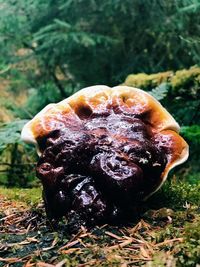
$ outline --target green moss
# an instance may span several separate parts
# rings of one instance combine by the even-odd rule
[[[191,223],[186,222],[181,228],[178,228],[173,225],[169,227],[158,233],[157,234],[157,240],[158,242],[162,242],[169,239],[178,238],[182,239],[182,242],[176,243],[172,246],[173,245],[168,245],[164,246],[165,250],[170,251],[170,254],[173,254],[173,261],[176,262],[176,266],[186,266],[190,267],[195,266],[200,263],[200,215],[197,215],[193,222],[189,222]],[[155,263],[161,258],[162,254],[162,253],[159,252],[155,254],[155,255],[152,266],[156,266]]]
[[[198,82],[200,78],[200,68],[194,66],[187,70],[188,69],[185,69],[177,71],[176,72],[173,76],[171,80],[172,87],[175,88],[185,87],[189,85],[189,84],[197,79]]]
[[[41,194],[42,189],[40,187],[38,188],[25,189],[23,188],[8,188],[0,187],[0,194],[8,199],[22,202],[33,205],[39,203],[41,199]]]
[[[179,261],[181,264],[185,264],[185,266],[192,266],[196,264],[200,264],[200,215],[193,224],[189,223],[188,223],[185,228],[184,235],[184,243],[183,243],[175,248],[175,252],[177,249],[176,256],[178,257]]]
[[[164,193],[167,198],[170,199],[172,205],[173,203],[174,207],[182,206],[186,201],[195,205],[199,205],[200,203],[200,182],[198,182],[195,184],[191,184],[187,182],[179,181],[174,180],[174,181],[167,182],[165,186],[163,188]]]
[[[137,87],[146,90],[150,90],[158,86],[163,83],[168,83],[171,88],[171,92],[176,94],[176,96],[179,94],[184,94],[186,89],[187,92],[189,88],[190,89],[190,93],[191,95],[196,97],[200,89],[200,67],[194,66],[189,69],[185,69],[174,72],[170,71],[158,73],[156,74],[151,74],[149,75],[144,73],[136,74],[132,74],[128,75],[126,79],[124,84],[128,86]]]
[[[155,194],[149,199],[148,199],[146,203],[149,209],[158,209],[164,207],[166,207],[175,210],[185,210],[185,209],[189,210],[195,208],[200,205],[200,183],[198,178],[196,177],[192,177],[192,184],[187,181],[182,181],[178,180],[181,179],[174,176],[175,177],[171,180],[166,181],[162,188]]]
[[[195,266],[200,263],[200,216],[199,212],[200,198],[200,183],[197,179],[195,183],[191,184],[185,181],[180,181],[174,178],[172,181],[167,181],[163,187],[150,201],[158,206],[165,207],[170,207],[174,212],[170,214],[171,220],[172,220],[170,224],[166,224],[163,228],[155,232],[153,236],[157,244],[163,242],[163,246],[159,247],[159,250],[154,255],[152,261],[147,264],[147,266],[186,266],[190,267]],[[152,216],[147,219],[152,223],[160,227],[162,222],[164,224],[164,218]],[[151,214],[157,213],[165,209],[156,210],[151,211]],[[177,238],[179,242],[165,242],[168,240],[172,240]]]
[[[153,260],[146,265],[149,266],[186,266],[190,267],[195,266],[200,263],[200,214],[194,209],[192,213],[193,217],[188,223],[188,215],[187,211],[178,212],[176,211],[172,219],[172,223],[167,225],[161,229],[154,232],[153,237],[154,243],[155,241],[157,245],[161,244],[158,249],[153,256]]]
[[[165,266],[176,267],[177,265],[177,260],[173,255],[167,254],[163,251],[160,252],[155,254],[152,260],[153,261],[148,262],[146,265],[146,267],[167,267]]]
[[[170,71],[166,72],[164,72],[155,74],[151,74],[149,75],[144,73],[136,74],[132,74],[127,77],[125,81],[125,85],[130,86],[131,86],[143,89],[148,89],[153,88],[161,84],[162,83],[166,82],[169,80],[173,73]]]

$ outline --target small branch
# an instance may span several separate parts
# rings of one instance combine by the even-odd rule
[[[64,88],[60,82],[57,78],[54,72],[53,71],[49,71],[49,73],[53,79],[54,81],[54,82],[59,90],[62,97],[66,97],[65,91]]]
[[[5,163],[0,163],[0,165],[3,165],[13,167],[22,166],[31,165],[35,165],[38,163],[21,163],[17,164]]]
[[[10,65],[4,70],[0,71],[0,75],[4,74],[5,73],[10,70],[11,66]]]

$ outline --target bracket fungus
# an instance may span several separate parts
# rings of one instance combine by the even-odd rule
[[[146,199],[161,187],[171,169],[185,161],[188,156],[188,145],[179,134],[179,125],[163,106],[149,94],[139,89],[125,86],[109,87],[100,85],[84,88],[70,97],[56,104],[49,104],[30,121],[24,127],[22,131],[22,139],[26,142],[35,144],[40,157],[35,171],[43,186],[43,194],[47,215],[52,220],[58,220],[65,215],[69,223],[89,226],[96,224],[111,221],[115,222],[131,213],[140,201]]]

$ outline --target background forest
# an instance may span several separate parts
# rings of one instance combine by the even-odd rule
[[[50,266],[54,267],[69,266],[144,266],[151,267],[200,266],[200,151],[200,0],[56,0],[0,0],[0,266],[36,266],[41,267]],[[181,134],[190,145],[190,156],[188,161],[171,172],[165,185],[141,207],[141,217],[128,225],[112,226],[107,225],[88,230],[81,227],[79,234],[71,237],[66,230],[67,222],[61,222],[57,231],[53,231],[45,214],[41,198],[41,184],[34,174],[37,157],[34,147],[23,143],[20,139],[21,130],[24,124],[50,102],[57,102],[86,86],[96,85],[103,84],[110,86],[122,84],[137,87],[149,92],[164,105],[180,124]]]
[[[0,131],[0,183],[9,186],[32,186],[35,182],[34,166],[36,159],[35,152],[33,148],[24,144],[20,141],[20,132],[26,121],[30,119],[49,102],[57,102],[83,87],[98,84],[116,85],[124,83],[133,86],[152,92],[176,118],[182,127],[182,133],[191,145],[191,156],[187,164],[183,165],[179,171],[182,179],[186,177],[194,182],[198,179],[200,171],[199,153],[200,137],[200,70],[198,66],[200,62],[200,0],[174,0],[170,1],[156,0],[142,0],[138,1],[126,0],[122,1],[114,0],[65,1],[39,0],[9,0],[5,1],[0,0],[0,102],[1,106],[0,115],[1,126]]]

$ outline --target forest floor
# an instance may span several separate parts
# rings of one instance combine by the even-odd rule
[[[138,220],[125,226],[114,226],[104,225],[88,230],[82,227],[76,235],[70,235],[66,230],[63,220],[56,231],[51,228],[46,218],[43,204],[41,200],[41,188],[25,189],[12,189],[0,188],[0,266],[23,266],[27,267],[34,266],[40,267],[85,266],[120,266],[124,267],[129,266],[166,266],[170,267],[177,266],[200,266],[200,183],[191,185],[187,183],[173,181],[169,182],[144,205],[142,215]]]

